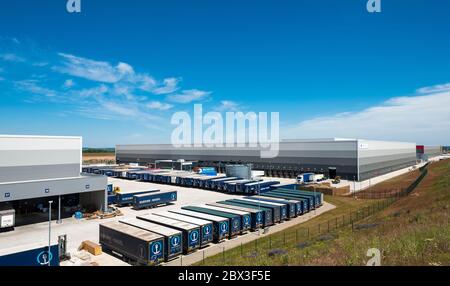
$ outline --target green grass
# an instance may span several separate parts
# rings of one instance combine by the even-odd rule
[[[450,164],[448,160],[432,164],[429,168],[429,173],[414,192],[408,196],[400,199],[385,208],[381,207],[387,201],[375,200],[356,200],[351,198],[333,197],[326,196],[326,201],[334,204],[337,208],[307,222],[263,238],[257,242],[253,242],[227,251],[221,254],[207,258],[196,265],[228,265],[233,266],[248,265],[252,266],[283,265],[365,265],[368,259],[366,253],[369,248],[378,248],[382,253],[381,265],[450,265]],[[358,219],[353,228],[348,223],[349,213],[368,206],[373,206],[365,212],[366,218]],[[321,225],[321,234],[318,233],[318,225]],[[351,220],[357,220],[354,212]],[[358,226],[366,226],[366,229],[358,229]],[[328,222],[332,223],[328,233]],[[343,226],[336,229],[335,224]]]

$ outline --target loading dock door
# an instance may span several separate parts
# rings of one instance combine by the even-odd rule
[[[335,167],[330,167],[328,168],[329,178],[331,179],[335,179],[337,175],[337,168]]]

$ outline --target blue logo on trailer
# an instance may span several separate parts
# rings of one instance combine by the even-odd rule
[[[176,253],[181,251],[181,237],[178,235],[174,236],[172,236],[170,240],[170,247],[171,253]]]
[[[259,212],[257,214],[257,222],[260,223],[261,223],[262,219],[262,214],[263,213]]]
[[[235,230],[239,230],[239,221],[238,220],[234,220],[233,223],[233,229]]]
[[[287,216],[286,215],[286,209],[283,208],[282,213],[283,217]]]
[[[176,200],[176,193],[172,193],[171,196],[171,200],[174,201]]]
[[[212,238],[212,232],[211,225],[207,225],[203,227],[203,239],[206,240],[211,240]]]
[[[220,230],[221,232],[219,233],[224,234],[228,232],[228,224],[225,222],[224,222],[220,224]]]
[[[198,243],[199,237],[199,233],[196,229],[195,231],[191,231],[189,235],[189,240],[191,248],[192,247],[196,246]]]
[[[45,251],[43,251],[38,254],[36,259],[38,264],[41,265],[48,265],[50,262],[50,266],[53,258],[53,254],[47,250]]]
[[[244,215],[244,226],[248,227],[249,225],[250,227],[250,216],[246,215],[245,217]]]
[[[160,241],[156,241],[158,242],[153,242],[150,247],[151,253],[151,260],[156,261],[162,257],[163,255],[163,243]]]

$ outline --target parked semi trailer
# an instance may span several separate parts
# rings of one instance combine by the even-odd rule
[[[225,176],[202,176],[204,177],[196,178],[194,181],[194,187],[201,188],[207,188],[207,182],[213,180],[222,178]]]
[[[284,186],[278,186],[273,189],[276,190],[292,192],[296,194],[300,194],[304,195],[313,196],[315,199],[314,203],[317,208],[323,204],[323,197],[324,197],[323,193],[304,190],[301,190],[295,189],[299,186],[295,185],[286,185]]]
[[[237,180],[241,178],[235,177],[226,177],[224,178],[217,179],[215,180],[211,180],[209,183],[209,189],[216,190],[218,191],[222,189],[224,185],[227,181]]]
[[[123,219],[118,222],[134,227],[155,233],[160,235],[164,237],[164,261],[168,261],[177,258],[182,252],[182,232],[178,230],[171,228],[166,227],[146,221],[135,218],[129,219]]]
[[[269,192],[261,195],[261,196],[271,198],[276,198],[291,201],[295,201],[300,203],[301,208],[297,208],[297,212],[300,211],[300,213],[299,215],[309,212],[309,208],[308,199],[293,197],[286,195],[275,193]]]
[[[150,214],[143,215],[137,216],[137,218],[143,220],[147,221],[168,227],[170,227],[182,231],[183,235],[183,253],[186,254],[196,251],[200,246],[200,227],[196,225],[158,216]]]
[[[306,199],[308,200],[309,209],[311,210],[316,208],[315,197],[312,195],[306,195],[298,193],[294,191],[285,190],[281,189],[276,189],[268,193],[273,193],[285,195],[290,195],[288,196],[294,197]]]
[[[99,241],[102,246],[103,250],[111,251],[119,255],[124,259],[134,264],[143,265],[154,265],[164,261],[164,237],[160,235],[134,227],[118,222],[110,222],[99,225]]]
[[[189,223],[197,225],[200,227],[200,235],[201,233],[200,240],[201,240],[200,245],[201,248],[208,246],[213,240],[213,223],[210,221],[205,220],[186,216],[178,214],[167,212],[161,212],[152,214],[173,219],[180,221]]]
[[[257,202],[257,203],[262,201],[263,202],[266,204],[277,206],[280,208],[280,220],[282,221],[290,218],[289,215],[288,210],[288,206],[285,204],[275,203],[271,202],[263,201],[259,199],[241,198],[241,200],[247,201]]]
[[[237,215],[239,215],[241,219],[240,221],[241,225],[241,233],[244,233],[251,229],[252,224],[251,220],[251,216],[249,212],[234,210],[218,207],[207,205],[200,205],[200,207],[218,211],[232,214]]]
[[[263,193],[271,190],[271,186],[279,184],[281,182],[275,181],[256,181],[258,182],[253,182],[245,184],[244,189],[243,187],[243,192],[247,194],[254,194]]]
[[[259,211],[249,208],[245,208],[231,207],[216,203],[208,203],[205,205],[216,208],[226,211],[230,211],[233,213],[239,214],[243,216],[243,221],[240,223],[246,224],[250,223],[249,227],[251,231],[254,231],[262,227],[263,223],[263,211]],[[249,218],[246,222],[246,219],[247,215],[245,214],[248,214]]]
[[[116,194],[117,195],[117,199],[116,202],[118,206],[123,206],[133,204],[133,198],[135,195],[151,193],[159,192],[159,190],[157,189],[149,189],[151,190],[132,191],[122,191]]]
[[[249,183],[256,182],[253,180],[235,180],[231,181],[227,181],[224,185],[223,189],[222,190],[227,192],[230,193],[243,193],[243,187],[246,186],[244,185]]]
[[[239,199],[230,199],[232,200],[227,200],[227,202],[231,202],[238,203],[242,205],[251,206],[255,208],[263,207],[270,208],[272,211],[272,221],[273,223],[277,223],[281,222],[281,210],[280,206],[273,205],[266,202],[259,202],[247,200]]]
[[[264,211],[262,210],[257,210],[250,208],[235,206],[217,203],[207,203],[207,205],[219,207],[236,210],[250,213],[251,217],[251,229],[255,230],[259,228],[264,227]]]
[[[239,199],[230,199],[232,200],[220,201],[216,203],[242,207],[251,208],[252,208],[259,211],[263,211],[264,212],[264,216],[263,227],[271,226],[280,221],[279,216],[279,207],[278,209],[272,206],[269,206],[264,204],[254,205],[253,203],[244,201],[243,202],[238,200]]]
[[[187,210],[180,209],[177,209],[173,210],[169,210],[170,213],[180,214],[186,216],[202,219],[213,222],[213,241],[217,243],[223,240],[228,237],[229,237],[229,221],[227,218],[211,215],[195,212]]]
[[[297,217],[299,212],[301,213],[301,203],[298,201],[291,201],[283,199],[267,198],[269,197],[259,196],[251,196],[245,198],[260,200],[275,203],[285,204],[287,207],[287,212],[289,217],[292,218]],[[297,211],[297,207],[298,205],[298,209]]]
[[[152,208],[160,205],[167,204],[177,201],[177,191],[159,191],[161,192],[151,193],[147,193],[135,195],[133,197],[133,206],[135,209]]]
[[[208,214],[226,218],[229,220],[229,235],[230,237],[234,237],[240,234],[241,232],[241,218],[239,215],[235,215],[227,213],[194,206],[185,206],[181,209],[193,211],[195,212]]]

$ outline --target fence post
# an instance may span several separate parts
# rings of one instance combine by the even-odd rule
[[[283,232],[284,238],[284,246],[286,246],[286,232],[285,231]]]
[[[223,253],[222,251],[223,255],[223,262],[225,265],[225,247],[223,247]]]
[[[321,225],[319,222],[318,228],[319,236],[321,232]]]
[[[271,250],[272,246],[272,239],[270,235],[269,237],[269,247]]]
[[[240,253],[241,251],[241,257],[243,257],[243,244],[241,241]]]
[[[310,230],[308,226],[307,231],[307,237],[309,241],[310,235]]]
[[[201,264],[205,265],[205,251],[204,249],[202,255],[203,253],[203,263]]]
[[[328,231],[327,231],[329,234],[330,230],[330,220],[328,220],[327,224],[328,222]]]
[[[295,233],[295,240],[297,244],[298,242],[298,228]]]

